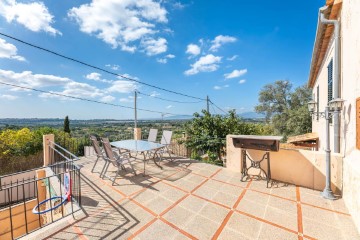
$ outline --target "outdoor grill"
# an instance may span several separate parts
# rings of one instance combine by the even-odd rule
[[[267,136],[245,135],[234,135],[230,137],[232,137],[233,141],[233,145],[238,148],[241,148],[241,155],[242,163],[241,172],[242,174],[241,181],[246,181],[250,176],[248,173],[249,169],[254,168],[260,170],[258,177],[261,177],[261,173],[264,173],[265,177],[267,181],[267,187],[268,187],[271,179],[270,160],[270,151],[275,152],[279,151],[279,144],[282,137],[280,136]],[[248,149],[258,150],[265,151],[265,152],[262,158],[258,160],[255,160],[250,157],[247,152]],[[267,173],[261,166],[261,162],[265,160],[267,161]],[[250,167],[247,166],[247,159],[251,160],[250,161]]]

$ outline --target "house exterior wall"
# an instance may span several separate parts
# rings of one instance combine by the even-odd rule
[[[353,218],[360,233],[360,152],[356,147],[356,99],[360,97],[360,0],[348,0],[343,1],[341,17],[341,42],[342,47],[341,56],[341,96],[346,102],[341,116],[342,122],[342,150],[344,155],[343,170],[343,197],[347,207],[353,217]]]
[[[330,62],[334,57],[334,47],[335,43],[333,37],[329,45],[326,55],[323,62],[316,79],[312,93],[315,100],[318,98],[317,93],[317,88],[319,85],[319,107],[318,111],[324,112],[326,107],[328,103],[328,66]],[[319,137],[319,150],[322,151],[325,149],[326,143],[325,141],[326,137],[325,119],[320,117],[317,119],[316,113],[313,118],[312,125],[312,132],[318,133]],[[330,143],[331,149],[334,149],[334,135],[333,124],[330,124]]]
[[[340,42],[341,47],[340,54],[340,97],[345,100],[344,107],[341,113],[340,122],[341,120],[340,135],[341,153],[343,156],[342,170],[343,188],[343,197],[347,207],[355,222],[360,233],[360,152],[356,147],[356,99],[360,97],[360,0],[343,0],[341,11],[338,17],[340,24]],[[320,85],[320,110],[323,111],[327,102],[327,67],[329,62],[333,56],[334,48],[334,39],[328,46],[326,57],[323,62],[313,88],[313,93],[316,100],[317,85]],[[325,142],[325,120],[321,118],[318,122],[315,117],[312,123],[313,131],[319,133],[320,151],[324,150]],[[334,149],[334,134],[332,125],[330,130],[331,142],[331,149]]]

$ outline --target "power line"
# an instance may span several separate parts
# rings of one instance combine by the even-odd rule
[[[214,113],[215,114],[217,114],[215,110],[213,103],[211,106]]]
[[[203,100],[198,101],[194,102],[190,102],[180,101],[167,99],[156,96],[151,95],[147,94],[137,91],[139,94],[154,98],[159,99],[165,101],[179,103],[189,104],[193,104],[203,102]]]
[[[9,35],[0,32],[0,35],[14,40],[27,45],[38,49],[55,55],[66,59],[86,66],[92,68],[96,69],[100,71],[105,72],[109,74],[114,75],[118,77],[144,85],[150,87],[160,90],[183,96],[190,98],[201,100],[205,100],[205,99],[197,97],[182,93],[167,89],[150,84],[131,78],[114,72],[112,72],[103,68],[98,67],[84,62],[80,60],[75,59],[45,48],[41,47],[25,41]]]
[[[210,103],[215,106],[215,107],[221,111],[226,114],[228,114],[228,113],[219,107],[214,103],[210,100]]]
[[[107,105],[124,108],[131,109],[136,109],[133,107],[125,106],[123,105],[110,103],[84,98],[72,96],[54,92],[46,91],[38,89],[22,86],[17,85],[3,82],[0,81],[0,84],[18,88],[44,93],[57,96],[69,98],[79,100],[90,102]],[[193,115],[180,114],[176,114],[165,112],[156,111],[147,109],[137,108],[138,110],[143,111],[154,113],[167,114],[167,115],[180,116],[191,116]]]

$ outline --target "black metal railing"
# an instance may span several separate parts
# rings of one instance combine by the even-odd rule
[[[56,143],[50,142],[48,146],[50,154],[50,165],[16,173],[0,176],[0,239],[15,239],[26,235],[81,210],[81,188],[80,167],[75,164],[79,158]],[[70,175],[71,189],[71,200],[58,208],[52,209],[54,203],[50,200],[47,205],[41,207],[52,210],[43,214],[36,214],[32,212],[33,208],[46,199],[57,196],[62,197],[65,193],[64,185],[65,175]]]

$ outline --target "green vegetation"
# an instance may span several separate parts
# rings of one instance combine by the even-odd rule
[[[64,132],[71,134],[69,133],[71,133],[70,126],[70,122],[68,116],[66,116],[64,120]]]
[[[195,113],[192,120],[160,120],[138,121],[138,127],[142,128],[142,135],[145,140],[150,127],[159,129],[158,140],[161,138],[162,130],[173,130],[173,139],[177,139],[180,144],[184,143],[191,151],[191,158],[202,160],[213,164],[224,165],[226,153],[226,135],[230,134],[253,135],[280,135],[287,136],[301,134],[311,131],[311,119],[307,111],[307,103],[310,99],[311,93],[307,86],[299,87],[292,91],[292,85],[287,81],[277,81],[273,84],[265,85],[259,94],[259,104],[256,108],[256,112],[266,114],[266,123],[254,119],[250,122],[240,118],[233,110],[226,115],[212,115],[203,109],[202,114]],[[0,175],[2,174],[34,168],[42,165],[42,136],[51,133],[55,134],[55,141],[76,155],[80,156],[84,154],[84,146],[89,144],[89,135],[95,135],[108,138],[112,141],[124,139],[129,139],[133,137],[133,121],[107,120],[71,120],[71,126],[67,115],[64,120],[60,119],[3,119],[0,123]],[[206,161],[200,157],[205,154],[207,155]],[[186,132],[186,138],[183,137]]]
[[[28,128],[23,128],[19,130],[15,130],[9,129],[3,130],[0,134],[0,175],[11,172],[24,170],[40,166],[42,162],[42,158],[41,154],[42,150],[42,136],[45,134],[54,133],[53,129],[45,127],[32,131]]]
[[[188,138],[184,141],[186,146],[193,150],[192,157],[195,159],[200,159],[198,152],[207,153],[208,157],[207,161],[215,164],[222,165],[223,163],[223,156],[225,156],[226,146],[226,135],[230,134],[253,135],[267,135],[273,131],[268,125],[253,123],[248,123],[244,121],[236,115],[235,111],[229,111],[229,114],[225,116],[221,115],[213,115],[204,110],[202,110],[203,116],[196,112],[194,115],[194,119],[185,124],[185,131]]]
[[[307,104],[311,99],[311,90],[306,86],[299,87],[292,91],[292,85],[289,81],[279,80],[272,84],[265,85],[259,93],[259,104],[254,109],[259,113],[264,113],[266,117],[266,121],[273,127],[275,135],[283,135],[285,140],[287,136],[298,135],[311,132],[311,118],[307,108]]]

